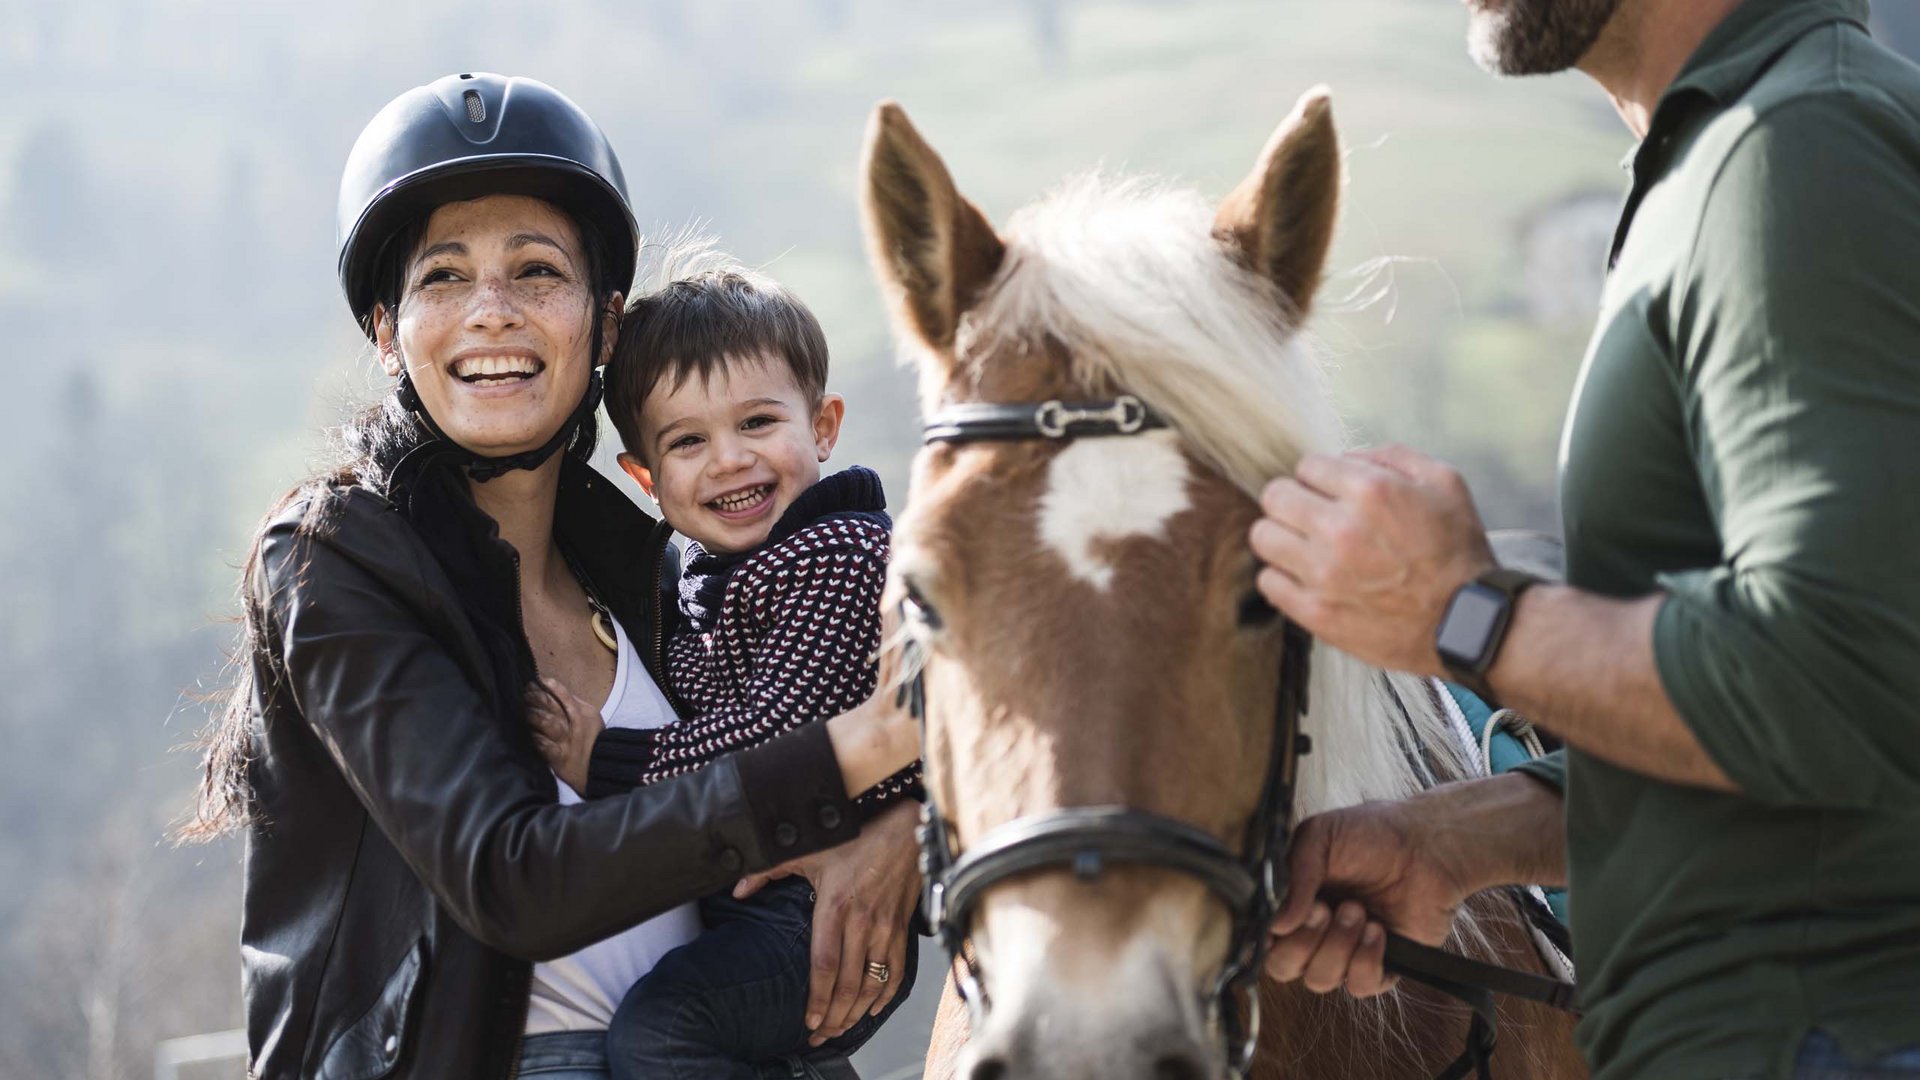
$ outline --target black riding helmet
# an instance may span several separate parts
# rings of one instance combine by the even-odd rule
[[[636,264],[639,231],[627,199],[623,173],[608,139],[586,113],[561,93],[536,80],[483,73],[451,75],[408,91],[388,103],[363,130],[348,157],[338,198],[339,276],[351,310],[370,340],[374,335],[372,316],[383,263],[397,255],[386,250],[396,233],[442,204],[494,194],[523,194],[550,201],[603,240],[608,262],[596,293],[609,284],[623,292],[630,284]],[[473,455],[468,470],[483,481],[510,469],[536,467],[567,442],[598,405],[600,378],[596,371],[581,406],[546,447],[509,458],[491,459]],[[403,401],[435,435],[444,437],[403,374],[400,387]]]

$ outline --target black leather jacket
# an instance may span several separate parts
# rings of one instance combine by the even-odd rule
[[[380,494],[363,487],[335,487],[306,494],[269,523],[248,591],[263,643],[251,658],[255,679],[254,817],[247,846],[242,949],[251,1077],[332,1079],[509,1077],[516,1071],[533,961],[562,956],[776,862],[846,840],[859,831],[823,726],[811,725],[698,772],[564,809],[522,722],[491,703],[487,656],[448,577],[407,518]],[[637,643],[658,642],[667,535],[590,467],[569,458],[563,468],[555,535]],[[510,549],[498,541],[502,581],[517,612],[518,584]],[[658,647],[647,661],[658,677]]]

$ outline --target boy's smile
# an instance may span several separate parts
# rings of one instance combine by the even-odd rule
[[[787,364],[776,358],[729,361],[710,381],[691,376],[671,385],[663,380],[647,398],[641,409],[640,426],[646,462],[629,453],[620,455],[620,463],[656,501],[670,526],[716,553],[738,553],[760,545],[793,500],[819,479],[820,469],[836,442],[845,405],[838,395],[826,394],[816,406],[798,385]]]

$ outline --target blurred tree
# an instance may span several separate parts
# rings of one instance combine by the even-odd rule
[[[1044,67],[1051,72],[1063,69],[1067,60],[1066,0],[1026,0],[1032,24],[1034,39]]]
[[[21,252],[48,266],[69,267],[100,256],[96,248],[102,238],[95,217],[99,209],[92,195],[91,173],[71,124],[59,121],[44,122],[25,138],[16,153],[6,212],[0,219]]]

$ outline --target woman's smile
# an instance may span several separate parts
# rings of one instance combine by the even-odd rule
[[[448,366],[447,372],[470,393],[481,398],[498,398],[530,390],[538,385],[547,368],[546,362],[531,350],[472,349],[458,355]]]

